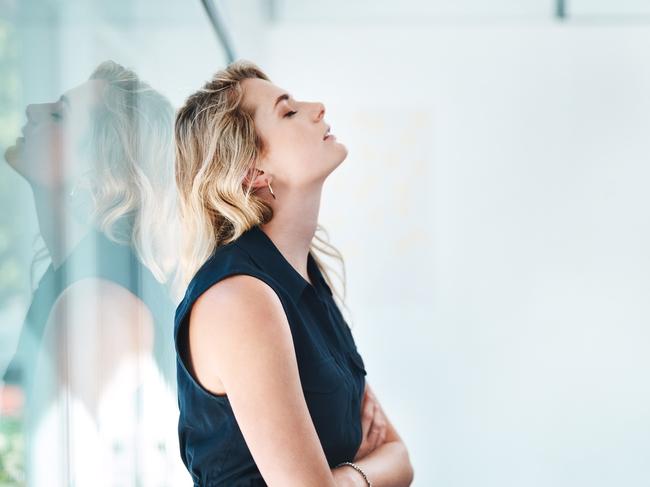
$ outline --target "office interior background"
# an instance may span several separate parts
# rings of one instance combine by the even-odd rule
[[[323,102],[326,121],[350,153],[325,183],[319,220],[344,258],[350,324],[378,399],[408,447],[415,472],[414,486],[475,487],[638,487],[650,485],[650,190],[650,4],[642,0],[405,0],[401,1],[217,0],[0,0],[0,148],[4,153],[21,133],[27,104],[56,102],[62,93],[85,82],[99,64],[109,59],[133,70],[177,108],[216,71],[237,58],[255,62],[296,99]],[[55,394],[28,435],[20,385],[5,386],[0,435],[0,485],[73,485],[168,486],[191,485],[178,453],[176,397],[150,356],[140,355],[113,373],[92,412],[52,374],[48,376]],[[34,287],[48,267],[32,187],[3,160],[0,172],[0,371],[7,369],[17,346]],[[138,400],[125,401],[120,390],[138,387]],[[70,354],[81,353],[83,346],[59,343]]]

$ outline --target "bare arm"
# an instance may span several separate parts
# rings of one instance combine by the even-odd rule
[[[401,438],[383,410],[371,387],[366,381],[366,392],[371,395],[379,410],[377,415],[381,420],[386,431],[384,442],[368,454],[359,458],[355,458],[354,462],[364,471],[374,487],[397,487],[410,486],[414,477],[414,471],[405,445]],[[347,477],[341,485],[365,487],[367,484],[361,475],[351,467],[346,466],[345,476]],[[363,410],[362,422],[371,421],[369,410]]]
[[[72,395],[80,399],[96,419],[97,409],[106,385],[110,382],[120,367],[129,361],[133,362],[139,356],[150,354],[153,347],[154,324],[152,315],[145,304],[127,289],[113,282],[104,279],[92,277],[77,281],[66,288],[53,305],[43,337],[43,344],[48,356],[54,361],[53,365],[58,375],[58,387],[67,386]],[[135,377],[134,387],[141,377]]]
[[[279,297],[266,283],[249,275],[234,275],[222,280],[207,291],[195,302],[190,317],[189,341],[192,364],[198,378],[207,382],[217,373],[228,396],[241,432],[266,483],[271,486],[337,487],[308,410],[302,390],[290,327]]]

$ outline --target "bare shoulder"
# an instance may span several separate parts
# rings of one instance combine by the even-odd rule
[[[191,309],[189,321],[190,337],[200,334],[202,339],[211,341],[212,351],[221,352],[228,355],[233,352],[232,347],[236,345],[238,349],[248,344],[252,347],[267,344],[268,346],[279,347],[286,353],[292,352],[293,348],[289,326],[282,304],[277,294],[267,283],[256,277],[245,274],[237,274],[225,278],[213,285],[196,300]]]
[[[224,312],[243,312],[254,313],[267,312],[271,309],[281,310],[281,303],[278,296],[270,286],[260,279],[254,276],[246,274],[236,274],[227,277],[216,283],[198,297],[192,307],[191,315],[200,316],[206,314],[212,315],[215,311]]]
[[[59,328],[64,327],[74,331],[87,333],[96,328],[101,329],[102,334],[111,333],[115,335],[132,335],[136,333],[147,342],[151,342],[153,330],[153,316],[147,305],[137,296],[128,289],[115,282],[100,277],[88,277],[74,282],[60,294],[54,304],[49,317],[49,322]]]
[[[286,361],[295,354],[289,324],[279,297],[269,285],[259,278],[245,274],[237,274],[225,278],[216,283],[198,297],[191,309],[189,319],[189,342],[191,365],[201,382],[211,391],[215,388],[228,390],[228,379],[232,374],[240,380],[236,370],[240,367],[239,360],[266,360],[264,353],[268,350],[273,350]]]
[[[49,314],[47,323],[42,339],[43,346],[61,375],[69,385],[73,394],[79,396],[90,408],[95,406],[99,397],[98,391],[111,380],[119,367],[144,354],[152,353],[154,338],[154,318],[147,305],[128,289],[112,281],[96,277],[89,277],[74,282],[58,296]]]
[[[136,308],[141,309],[144,304],[140,299],[128,289],[113,281],[104,278],[96,277],[88,277],[76,281],[67,286],[57,299],[55,305],[72,304],[83,306],[85,302],[90,302],[94,305],[98,304],[106,306],[120,305],[128,311]],[[113,310],[119,313],[120,309]]]

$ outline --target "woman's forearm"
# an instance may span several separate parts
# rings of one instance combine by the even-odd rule
[[[372,483],[373,487],[409,487],[413,481],[414,473],[407,450],[403,442],[399,441],[391,441],[383,444],[364,457],[354,462],[365,472],[365,474]],[[360,473],[348,466],[350,477],[358,479],[355,485],[362,487],[367,485]]]

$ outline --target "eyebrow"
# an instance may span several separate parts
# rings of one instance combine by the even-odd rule
[[[275,111],[276,108],[279,103],[283,100],[288,100],[290,96],[289,94],[285,93],[283,93],[276,99],[273,107],[273,111]]]

